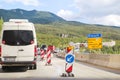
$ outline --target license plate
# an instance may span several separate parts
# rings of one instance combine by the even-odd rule
[[[12,62],[15,61],[15,58],[4,58],[4,61]]]

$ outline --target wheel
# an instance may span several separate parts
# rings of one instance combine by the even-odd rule
[[[2,70],[5,71],[7,71],[8,67],[7,69],[7,66],[2,66]]]
[[[32,66],[33,65],[29,66],[29,70],[32,70]]]
[[[22,69],[22,71],[27,71],[28,69],[28,67],[24,66],[26,67],[21,67]]]
[[[34,64],[33,67],[33,69],[37,69],[37,64]]]

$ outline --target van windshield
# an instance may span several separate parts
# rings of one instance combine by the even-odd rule
[[[28,45],[32,43],[33,41],[33,32],[28,30],[5,30],[3,33],[3,37],[2,41],[5,43],[3,44],[16,46],[24,45]]]

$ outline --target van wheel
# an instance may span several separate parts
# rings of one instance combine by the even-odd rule
[[[8,67],[7,69],[7,66],[2,66],[2,70],[5,71],[7,71]]]
[[[27,71],[28,69],[28,67],[24,66],[26,67],[22,67],[22,71]]]
[[[33,69],[37,69],[37,64],[34,64]]]
[[[32,70],[32,66],[29,66],[29,70]]]

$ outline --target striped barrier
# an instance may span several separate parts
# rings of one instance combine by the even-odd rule
[[[73,63],[75,58],[74,56],[74,49],[73,46],[69,46],[69,47],[67,47],[67,51],[66,52],[68,53],[65,55],[66,64],[65,64],[65,71],[67,72],[62,74],[62,77],[67,77],[68,76],[68,77],[74,77],[74,74],[72,73],[72,70],[73,70]],[[67,74],[66,74],[67,73]]]
[[[73,64],[72,63],[70,64],[71,63],[66,63],[65,68],[65,69],[67,73],[71,73],[73,68]]]
[[[45,52],[42,48],[41,50],[40,54],[41,52],[40,56],[41,60],[44,60]]]
[[[48,47],[46,57],[46,64],[44,65],[51,65],[51,51]]]

